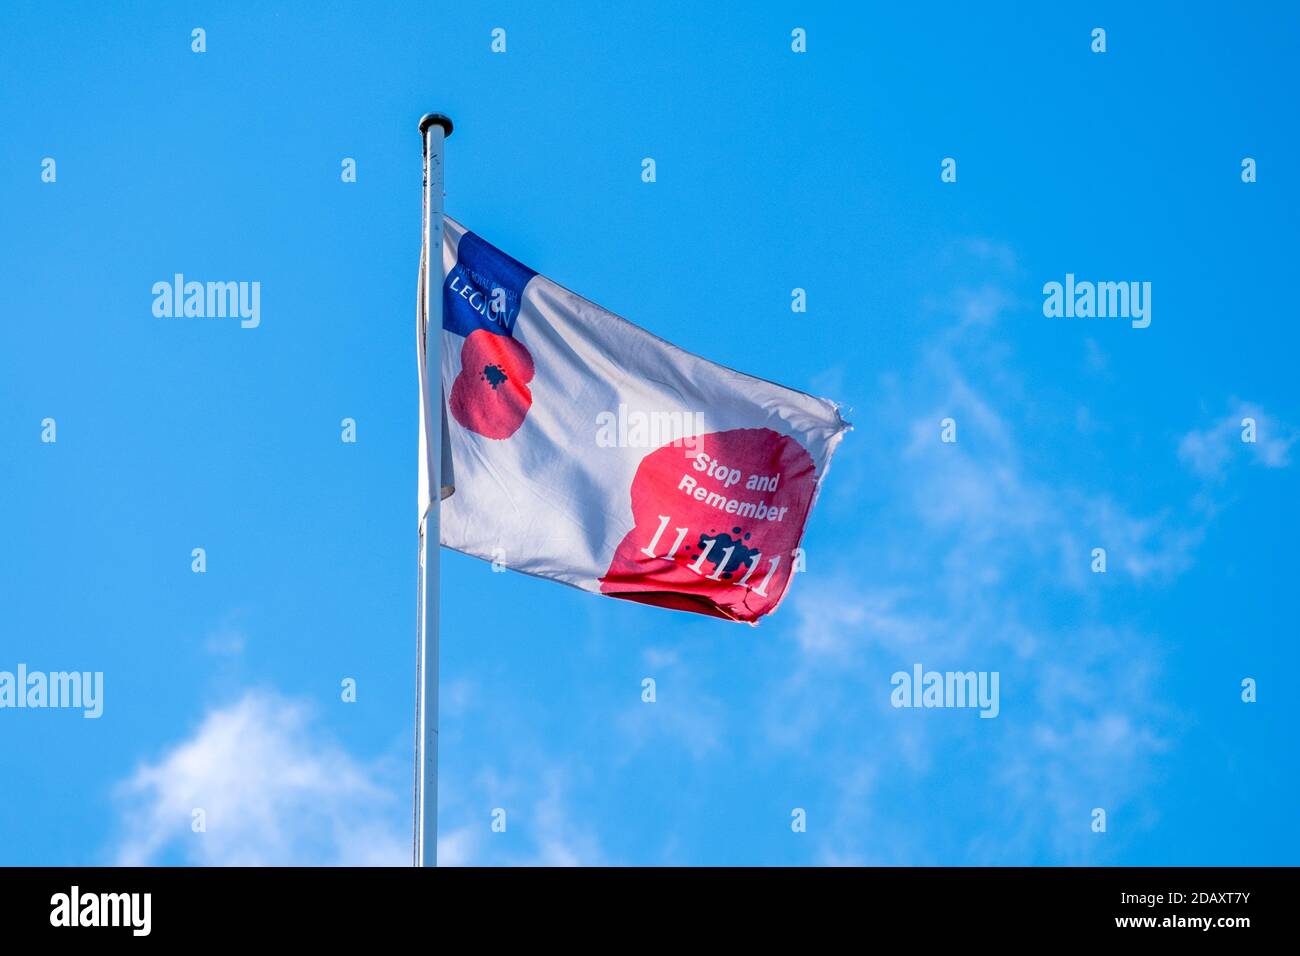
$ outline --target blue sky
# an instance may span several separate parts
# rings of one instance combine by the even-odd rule
[[[1144,4],[844,9],[766,3],[707,13],[696,5],[374,4],[9,4],[0,16],[0,258],[0,488],[6,540],[0,552],[0,669],[103,671],[105,711],[0,710],[0,864],[405,862],[409,852],[416,439],[413,311],[419,236],[419,115],[448,112],[447,210],[531,267],[694,353],[842,402],[852,423],[808,528],[808,565],[778,612],[756,629],[604,599],[443,554],[441,858],[444,863],[779,864],[1297,864],[1295,494],[1300,414],[1292,293],[1296,210],[1294,94],[1300,17],[1295,11]],[[151,286],[174,275],[261,282],[261,325],[153,317]],[[890,675],[913,666],[1000,672],[1001,714],[891,708]],[[1044,317],[1042,285],[1065,277],[1152,283],[1152,323]],[[792,288],[807,288],[808,313],[791,313]],[[342,418],[357,420],[358,442],[340,442]],[[807,53],[790,51],[792,28],[807,29]],[[1241,418],[1258,421],[1257,442],[1240,441]],[[191,573],[192,548],[206,548],[207,573]],[[957,421],[958,442],[939,442],[943,418]],[[1107,52],[1090,52],[1092,28],[1107,30]],[[1107,548],[1107,573],[1088,570],[1097,546]],[[957,182],[940,182],[943,158],[957,159]],[[658,182],[641,182],[642,158],[656,159]],[[1257,160],[1258,182],[1242,183],[1242,158]],[[192,28],[206,29],[207,52],[191,53]],[[657,680],[657,703],[640,701],[645,676]],[[190,832],[194,807],[207,810],[207,832]],[[506,53],[489,51],[494,27],[506,29]],[[57,420],[57,443],[40,441],[44,418]],[[1258,702],[1240,700],[1245,677],[1258,681]],[[357,182],[340,181],[343,158],[356,159]]]

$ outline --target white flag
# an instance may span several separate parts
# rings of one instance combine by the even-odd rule
[[[447,218],[444,233],[444,317],[442,373],[456,491],[441,507],[441,544],[508,568],[601,594],[753,623],[776,607],[803,561],[800,544],[815,498],[846,425],[834,403],[731,370],[686,352],[542,277]]]

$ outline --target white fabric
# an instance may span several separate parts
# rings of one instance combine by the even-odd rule
[[[786,544],[798,545],[814,497],[847,426],[834,403],[726,368],[679,349],[537,274],[525,285],[511,337],[532,356],[531,403],[518,429],[506,438],[486,437],[454,420],[447,421],[456,492],[441,505],[441,544],[516,571],[560,581],[598,594],[621,542],[628,560],[644,560],[646,572],[672,567],[688,608],[739,620],[755,620],[775,607],[789,581],[787,569],[797,561]],[[631,558],[650,542],[662,514],[672,518],[655,551],[667,553],[686,510],[694,510],[686,541],[698,553],[713,521],[754,533],[747,541],[756,546],[780,533],[784,557],[774,579],[780,586],[763,600],[748,594],[766,573],[769,558],[763,557],[744,588],[735,583],[746,567],[737,567],[730,581],[709,581],[704,571],[722,573],[709,562],[687,577],[691,562],[660,557]],[[664,429],[655,437],[636,423],[685,424],[684,446],[668,454],[681,455],[681,478],[673,461],[665,478],[643,488],[647,516],[635,542],[625,541],[636,525],[630,491],[642,461],[673,435]],[[796,514],[804,497],[789,488],[794,476],[780,477],[776,495],[746,489],[747,482],[769,480],[751,473],[767,471],[776,436],[792,438],[811,458],[805,514]],[[453,403],[457,377],[467,374],[461,391],[495,402],[500,396],[479,368],[461,368],[466,335],[443,331],[442,389]],[[674,584],[651,576],[628,585],[634,599],[680,607]],[[729,488],[730,470],[710,475],[699,468],[701,453],[728,465],[722,453],[730,446],[751,464]],[[737,510],[789,500],[781,520],[738,519],[726,509],[734,498]],[[447,218],[443,251],[446,273],[452,276],[465,228]],[[701,501],[682,486],[688,477],[720,498]],[[782,461],[795,460],[796,448],[786,441]],[[733,440],[707,437],[732,432]]]

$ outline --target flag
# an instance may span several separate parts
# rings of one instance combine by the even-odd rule
[[[510,569],[608,596],[751,623],[775,610],[804,561],[800,543],[834,450],[848,427],[835,404],[716,364],[677,348],[533,271],[447,217],[444,230],[442,381],[446,446],[455,475],[453,495],[445,477],[440,521],[442,545]],[[430,400],[422,375],[422,402]]]

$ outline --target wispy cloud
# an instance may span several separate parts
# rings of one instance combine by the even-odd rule
[[[1013,299],[990,279],[942,298],[951,322],[936,332],[917,365],[889,380],[859,427],[861,434],[900,435],[896,453],[877,462],[870,474],[879,511],[860,515],[867,534],[836,558],[840,573],[799,582],[785,630],[792,642],[788,675],[769,706],[768,734],[772,746],[796,756],[806,751],[837,771],[821,827],[810,827],[819,862],[914,863],[1080,862],[1103,859],[1112,846],[1091,838],[1088,813],[1097,805],[1111,812],[1139,801],[1153,761],[1178,733],[1159,695],[1160,638],[1135,627],[1118,632],[1107,621],[1100,584],[1117,578],[1145,587],[1165,585],[1191,566],[1204,529],[1190,509],[1144,514],[1119,502],[1109,487],[1085,484],[1037,452],[1042,430],[1030,394],[1016,376],[995,331]],[[1003,714],[997,721],[961,720],[966,714],[895,711],[888,703],[890,673],[918,662],[937,669],[1000,670]],[[1090,573],[1090,552],[1097,545],[1108,551],[1107,578]],[[957,421],[958,441],[940,441],[940,422],[949,416]]]
[[[557,866],[600,865],[610,862],[600,839],[598,820],[589,811],[594,767],[608,770],[609,754],[585,753],[575,758],[555,755],[553,743],[539,733],[531,714],[490,679],[481,682],[459,677],[448,686],[456,688],[442,710],[442,757],[439,779],[439,866]],[[489,753],[467,741],[471,728],[475,740],[490,739],[496,744]],[[616,713],[592,714],[592,720],[616,721]],[[665,651],[664,666],[672,666],[676,656]]]
[[[203,645],[205,650],[209,653],[219,657],[238,657],[242,655],[247,643],[247,636],[245,631],[232,615],[226,619],[205,638]]]
[[[1289,467],[1291,448],[1300,436],[1294,428],[1267,412],[1256,403],[1233,401],[1229,412],[1219,417],[1208,426],[1190,431],[1183,435],[1178,446],[1178,456],[1195,474],[1204,479],[1215,480],[1222,478],[1235,461],[1249,461],[1262,467],[1275,469]],[[1254,420],[1254,442],[1243,439],[1247,427],[1243,422],[1248,419]]]
[[[571,792],[575,785],[572,772],[560,765],[536,766],[526,772],[513,765],[505,775],[489,768],[481,771],[472,780],[445,784],[441,792],[443,821],[439,842],[439,866],[594,866],[608,863],[595,826],[576,815],[570,806]],[[503,819],[505,829],[492,829],[496,819]],[[504,811],[504,818],[493,816],[499,811]]]
[[[631,760],[636,752],[651,745],[680,747],[697,760],[705,759],[719,751],[724,733],[724,708],[718,699],[701,688],[681,654],[675,649],[650,646],[642,653],[646,676],[655,681],[655,701],[647,703],[639,698],[626,702],[617,719],[617,725],[628,745],[621,757],[621,761]]]
[[[169,861],[205,865],[401,865],[409,859],[409,842],[400,832],[401,802],[384,767],[359,761],[316,731],[304,704],[267,691],[256,691],[208,712],[192,735],[176,744],[155,761],[143,764],[117,788],[122,835],[114,851],[120,865],[149,865]],[[206,832],[193,832],[194,811],[203,811]]]

